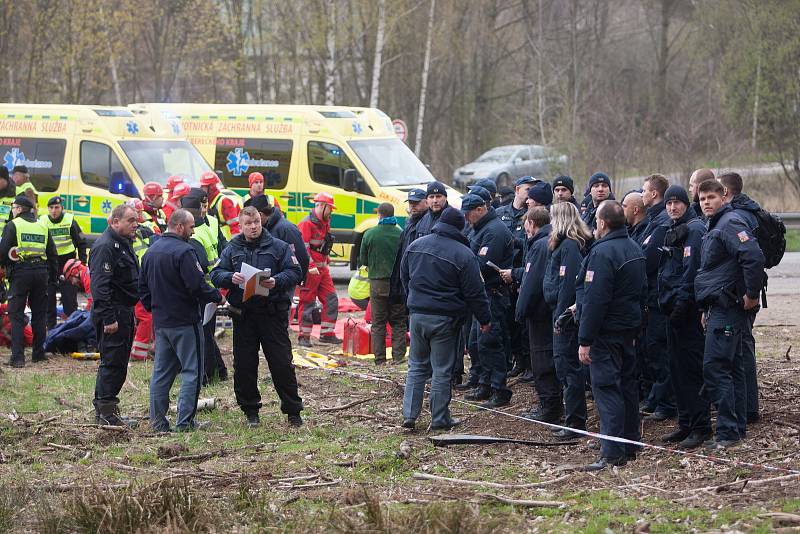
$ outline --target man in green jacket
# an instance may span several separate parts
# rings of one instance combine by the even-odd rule
[[[366,231],[361,242],[360,255],[360,265],[368,267],[370,283],[370,296],[372,320],[371,333],[371,344],[376,364],[386,363],[386,322],[392,326],[392,355],[394,364],[404,361],[406,352],[407,314],[404,302],[400,299],[390,297],[390,281],[395,259],[400,243],[401,231],[394,216],[393,204],[383,203],[378,206],[379,224]]]

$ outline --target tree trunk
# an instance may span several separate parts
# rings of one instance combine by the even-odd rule
[[[382,55],[384,43],[385,23],[385,0],[379,0],[378,7],[378,23],[374,58],[373,65],[372,82],[370,94],[370,102],[369,107],[376,108],[379,106],[379,99],[380,83],[382,63]]]
[[[755,87],[752,123],[751,144],[752,149],[756,151],[757,145],[758,116],[759,104],[759,98],[761,74],[761,60],[762,54],[759,46],[756,74]]]
[[[427,93],[427,85],[430,63],[431,50],[436,0],[431,0],[429,14],[428,28],[426,42],[424,59],[419,103],[415,139],[415,154],[420,157],[422,144],[423,126],[425,110],[425,104]]]
[[[326,47],[327,51],[325,65],[325,105],[335,105],[335,99],[336,50],[336,0],[327,0],[328,8],[328,20],[326,40]]]
[[[540,141],[542,145],[547,145],[545,130],[545,109],[546,105],[544,87],[544,69],[543,65],[544,57],[544,45],[543,36],[544,32],[543,23],[543,0],[538,0],[538,31],[537,74],[538,110],[538,118],[540,134]]]

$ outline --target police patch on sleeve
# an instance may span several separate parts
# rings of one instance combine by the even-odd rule
[[[691,246],[685,246],[683,252],[684,259],[691,256]]]
[[[585,282],[589,283],[593,281],[594,271],[589,271],[586,271],[585,280]]]
[[[747,242],[750,239],[746,231],[743,230],[738,233],[737,234],[738,239],[743,243]]]
[[[561,265],[559,271],[559,276],[561,277],[565,276],[566,272],[566,265]]]
[[[111,264],[108,262],[104,262],[102,265],[104,272],[110,272],[112,271]]]
[[[488,246],[485,246],[480,249],[478,254],[481,256],[485,256],[488,252]]]
[[[293,254],[291,257],[292,262],[294,265],[298,265],[299,263],[295,256]]]

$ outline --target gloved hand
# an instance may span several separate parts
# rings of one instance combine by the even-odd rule
[[[679,301],[675,303],[675,304],[671,313],[669,317],[670,323],[677,325],[685,323],[688,319],[691,311],[691,307],[689,301]]]

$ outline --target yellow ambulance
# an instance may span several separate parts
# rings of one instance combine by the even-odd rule
[[[139,198],[144,183],[154,180],[164,185],[169,175],[181,175],[189,182],[197,182],[201,173],[211,169],[194,146],[184,139],[179,121],[168,121],[159,116],[138,116],[122,106],[0,104],[0,154],[3,164],[10,171],[17,165],[26,165],[31,175],[31,181],[39,193],[40,212],[44,212],[47,202],[52,196],[59,195],[64,199],[65,209],[73,214],[81,227],[91,240],[107,228],[107,218],[114,206],[130,198]]]
[[[413,188],[425,188],[434,178],[426,167],[395,134],[390,118],[379,109],[335,106],[256,105],[172,104],[135,104],[127,107],[139,118],[158,116],[167,121],[179,121],[187,138],[217,172],[226,186],[242,195],[248,194],[248,175],[256,170],[264,175],[266,193],[275,195],[290,221],[297,223],[314,207],[309,198],[321,190],[333,194],[337,208],[332,217],[331,226],[337,242],[333,249],[342,260],[348,258],[351,244],[358,244],[364,231],[377,223],[376,207],[383,202],[391,202],[401,223],[405,221],[407,192]],[[458,205],[459,193],[448,188],[451,203]]]

